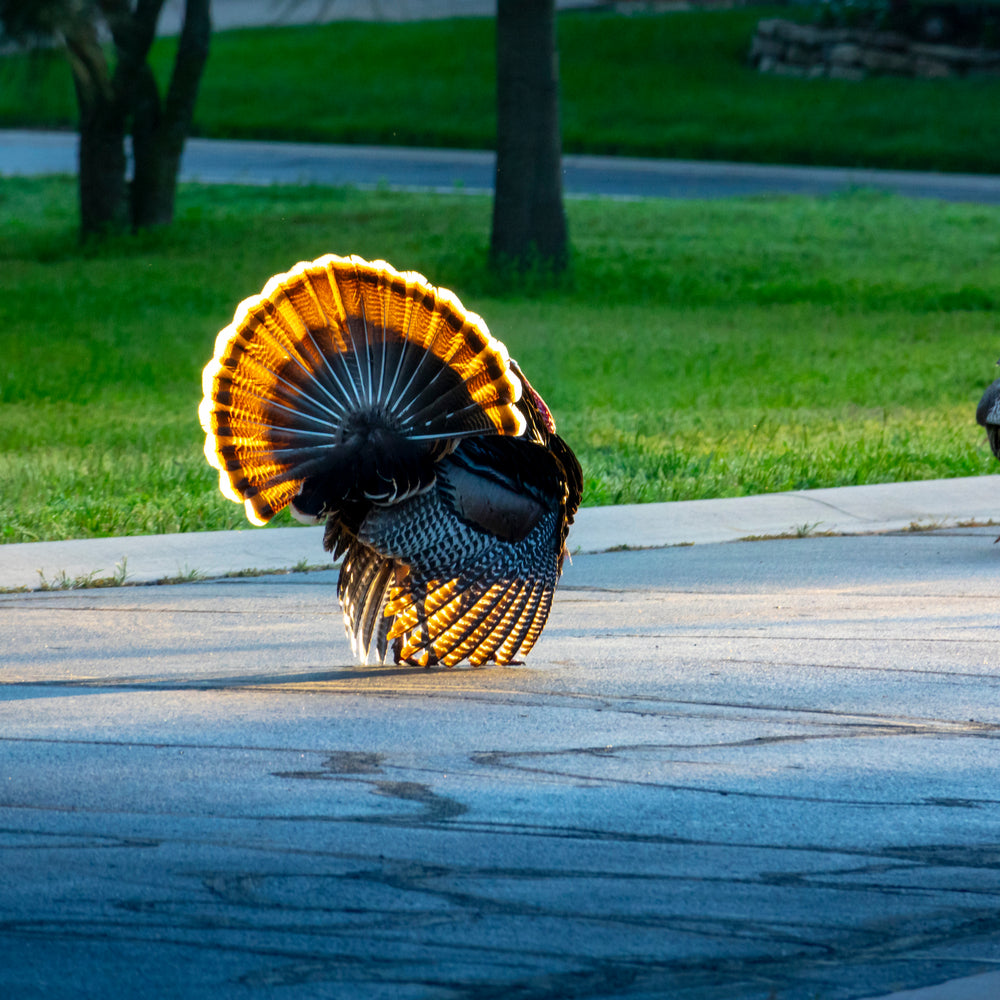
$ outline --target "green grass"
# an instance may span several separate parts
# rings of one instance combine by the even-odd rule
[[[491,202],[482,197],[296,188],[182,187],[176,224],[169,229],[82,247],[76,239],[72,180],[3,180],[0,187],[0,539],[7,542],[244,526],[242,508],[223,499],[203,455],[197,416],[201,369],[240,298],[258,291],[271,274],[326,252],[354,252],[422,271],[483,315],[545,397],[585,468],[587,504],[735,496],[775,490],[993,473],[997,468],[972,414],[1000,351],[1000,209],[916,201],[864,192],[823,199],[767,198],[703,202],[569,202],[574,258],[571,274],[553,287],[538,279],[516,293],[502,291],[485,266]]]
[[[752,7],[722,12],[690,12],[626,17],[604,12],[572,12],[559,16],[562,127],[565,151],[793,163],[1000,172],[1000,146],[991,140],[1000,125],[1000,77],[922,81],[896,78],[806,81],[759,75],[744,60],[757,19],[775,14],[808,18],[808,10]],[[196,108],[194,133],[206,136],[492,148],[495,129],[493,24],[488,18],[413,23],[355,23],[216,33]],[[75,109],[68,70],[57,53],[0,60],[0,126],[73,126]],[[155,45],[152,62],[162,80],[168,73],[176,41],[164,38]]]

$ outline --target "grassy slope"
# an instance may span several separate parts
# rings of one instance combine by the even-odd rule
[[[174,228],[81,250],[74,239],[72,182],[0,180],[0,357],[0,539],[10,541],[230,527],[244,524],[241,508],[222,499],[204,459],[196,416],[202,366],[239,299],[258,290],[271,273],[325,252],[356,252],[421,270],[485,316],[549,402],[585,467],[589,504],[736,495],[772,490],[993,472],[995,465],[971,416],[999,348],[995,316],[1000,297],[1000,209],[915,202],[863,192],[836,198],[634,203],[575,201],[568,206],[576,253],[572,277],[559,289],[501,294],[482,265],[491,208],[487,198],[299,189],[184,188]]]
[[[857,83],[831,80],[804,81],[758,75],[744,61],[756,20],[776,11],[753,7],[730,11],[625,17],[604,13],[569,13],[559,16],[561,91],[564,144],[567,151],[800,163],[860,165],[1000,172],[1000,147],[988,140],[1000,124],[1000,78],[924,81],[884,78]],[[195,132],[210,136],[412,144],[491,148],[494,134],[494,31],[488,18],[405,24],[341,24],[219,33],[215,36],[197,107]],[[0,60],[0,124],[73,124],[75,113],[67,69],[53,54],[30,61]],[[167,74],[175,42],[166,38],[155,45],[154,62],[162,79]]]

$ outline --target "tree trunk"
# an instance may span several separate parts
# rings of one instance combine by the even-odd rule
[[[120,116],[102,102],[85,115],[81,106],[78,160],[78,185],[82,235],[87,235],[125,228],[128,222],[126,196],[126,159],[124,147],[124,127]]]
[[[74,83],[79,113],[79,199],[82,237],[128,226],[134,229],[171,222],[173,216],[177,174],[210,44],[210,0],[185,0],[184,22],[168,91],[162,103],[147,60],[164,0],[0,0],[0,27],[17,35],[22,41],[63,40]],[[116,54],[112,74],[97,25],[103,20],[110,32]],[[131,133],[135,168],[131,185],[126,183],[125,136]]]
[[[536,264],[559,271],[568,263],[568,232],[562,197],[557,58],[554,0],[497,0],[497,160],[491,250],[494,267],[513,266],[522,270]]]
[[[135,228],[169,224],[173,219],[177,181],[184,145],[192,122],[197,93],[209,50],[211,30],[209,0],[187,0],[183,27],[168,92],[161,107],[152,73],[144,62],[136,87],[132,129],[135,172],[132,187],[132,221]]]
[[[112,75],[97,34],[95,10],[69,4],[59,25],[66,42],[79,107],[79,185],[82,237],[112,229],[138,229],[172,222],[180,159],[192,120],[198,88],[208,55],[211,31],[210,0],[186,0],[184,23],[167,95],[162,102],[147,59],[164,0],[119,0],[97,0],[97,8],[110,29],[116,57]],[[126,183],[125,135],[131,134],[135,170],[131,184]]]
[[[65,36],[79,111],[78,185],[81,217],[81,232],[83,236],[126,227],[127,219],[124,140],[126,125],[125,114],[109,78],[107,64],[92,21],[81,17],[68,26]]]

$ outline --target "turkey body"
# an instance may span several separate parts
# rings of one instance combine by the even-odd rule
[[[413,272],[397,272],[387,263],[328,256],[271,279],[262,294],[240,303],[233,322],[218,335],[214,359],[205,367],[200,418],[206,433],[205,457],[219,470],[222,493],[245,506],[249,519],[262,524],[287,504],[299,520],[325,523],[324,546],[342,560],[337,593],[354,653],[361,662],[383,662],[391,650],[395,662],[425,666],[514,662],[528,653],[544,627],[564,560],[568,530],[582,495],[582,473],[573,452],[557,433],[552,415],[499,340],[451,294]]]

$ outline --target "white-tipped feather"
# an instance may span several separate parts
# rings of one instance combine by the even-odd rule
[[[248,520],[255,526],[262,526],[266,525],[268,519],[260,517],[255,510],[250,499],[244,501],[245,514]],[[229,498],[235,500],[235,496]]]

